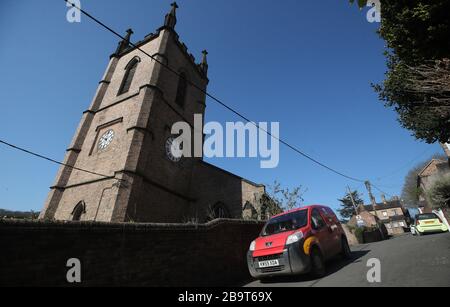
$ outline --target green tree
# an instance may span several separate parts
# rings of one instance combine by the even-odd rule
[[[385,53],[387,60],[387,68],[386,77],[382,84],[374,85],[375,89],[386,106],[394,109],[399,114],[399,121],[403,127],[412,131],[415,137],[432,144],[437,141],[446,142],[450,139],[450,88],[449,77],[450,67],[449,63],[450,51],[450,0],[407,0],[385,1],[381,0],[381,25],[378,32],[381,38],[386,41],[387,49]],[[357,1],[361,8],[365,1]]]
[[[352,200],[351,196],[352,196],[354,200],[357,207],[364,204],[364,200],[361,198],[361,194],[356,190],[355,190],[351,192],[351,194],[347,192],[343,198],[342,199],[338,199],[341,203],[340,207],[342,208],[338,209],[338,212],[341,217],[342,222],[347,223],[350,219],[355,213],[355,211]]]

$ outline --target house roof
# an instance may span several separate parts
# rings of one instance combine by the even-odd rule
[[[436,168],[440,165],[448,163],[447,162],[447,161],[439,159],[433,159],[419,172],[418,176],[421,177],[426,177],[432,175],[429,172],[433,172],[434,171],[430,168],[434,167]],[[428,173],[427,172],[428,170]]]
[[[376,206],[376,210],[382,210],[396,208],[404,208],[399,200],[392,200],[394,201],[389,201],[385,204],[386,203],[377,203]],[[371,205],[365,205],[364,208],[368,211],[374,211],[373,206]]]

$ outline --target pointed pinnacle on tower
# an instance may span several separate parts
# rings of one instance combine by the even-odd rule
[[[169,28],[174,29],[177,22],[176,13],[176,9],[179,8],[179,7],[176,2],[174,2],[171,4],[172,8],[171,10],[165,17],[165,21],[164,26]]]
[[[131,28],[126,31],[126,33],[127,33],[122,41],[120,41],[115,53],[114,52],[113,56],[117,56],[130,46],[131,35],[134,33],[132,29]]]
[[[207,57],[208,53],[207,50],[203,50],[202,53],[203,54],[202,58],[202,62],[200,63],[200,67],[203,71],[205,74],[206,75],[208,71],[208,66]]]

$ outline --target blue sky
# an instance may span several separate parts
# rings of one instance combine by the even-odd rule
[[[365,13],[345,1],[189,0],[179,2],[177,32],[198,60],[203,49],[209,50],[209,92],[255,121],[280,121],[280,136],[317,159],[353,177],[370,179],[389,194],[399,194],[405,174],[411,166],[442,150],[440,146],[418,142],[397,123],[395,112],[384,107],[369,84],[382,80],[385,71],[384,44],[375,33],[378,25],[366,22]],[[108,62],[109,56],[117,47],[117,38],[83,16],[80,24],[66,22],[66,6],[62,0],[1,0],[0,5],[0,34],[2,41],[0,49],[0,99],[1,107],[0,138],[61,161],[83,112],[89,105]],[[256,182],[271,183],[276,179],[289,188],[300,184],[306,188],[305,203],[320,203],[337,207],[347,185],[365,192],[362,185],[349,181],[321,168],[281,145],[280,165],[274,169],[260,169],[258,159],[214,159],[209,162]],[[0,208],[19,210],[40,210],[55,176],[58,166],[0,145]],[[162,25],[164,16],[170,7],[170,1],[160,0],[107,0],[81,0],[82,7],[121,33],[131,26],[134,31],[133,41],[139,40]],[[240,120],[236,116],[208,99],[206,120],[223,122]]]

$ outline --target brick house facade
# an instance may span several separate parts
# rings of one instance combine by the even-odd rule
[[[419,201],[426,204],[426,199],[425,195],[427,191],[431,188],[436,181],[446,175],[450,174],[450,170],[449,161],[438,159],[432,159],[422,170],[418,175],[417,182],[417,186],[420,192],[419,195]]]
[[[408,226],[409,219],[408,217],[409,215],[407,211],[403,206],[399,200],[392,200],[381,203],[377,203],[374,210],[374,205],[367,205],[363,207],[373,215],[376,215],[379,219],[385,226],[387,230],[389,235],[401,234],[404,233],[404,229]]]

